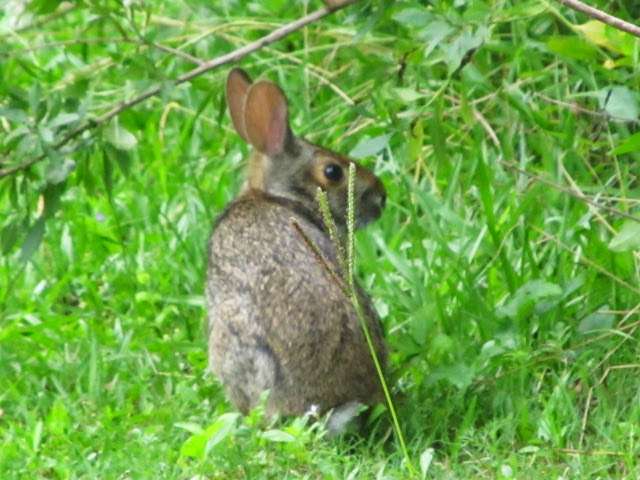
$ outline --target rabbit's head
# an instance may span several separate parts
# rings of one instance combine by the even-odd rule
[[[354,163],[351,159],[294,136],[289,125],[287,100],[281,89],[273,83],[263,80],[253,83],[245,71],[236,68],[229,73],[226,90],[227,100],[234,127],[240,136],[254,147],[255,151],[250,161],[246,190],[256,190],[298,202],[313,211],[317,211],[316,194],[318,186],[326,192],[332,213],[337,224],[343,229],[346,224],[348,171],[350,164],[356,165],[355,191],[356,209],[356,225],[361,226],[380,217],[385,204],[385,190],[380,180],[370,171]]]

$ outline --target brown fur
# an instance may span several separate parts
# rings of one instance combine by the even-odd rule
[[[211,369],[220,379],[234,405],[244,413],[255,406],[264,390],[270,390],[267,407],[268,413],[301,414],[316,406],[321,412],[355,401],[370,405],[382,399],[378,378],[354,307],[292,227],[291,218],[295,219],[310,239],[317,245],[328,262],[338,271],[335,249],[324,229],[315,200],[315,190],[320,185],[327,193],[332,211],[342,229],[346,223],[346,170],[351,160],[293,136],[288,125],[286,99],[278,87],[265,81],[252,84],[245,72],[234,70],[229,75],[227,93],[234,123],[240,132],[258,151],[252,156],[248,184],[217,221],[210,240],[206,292],[209,322],[209,355]],[[379,180],[368,171],[358,166],[356,188],[358,224],[365,224],[379,216],[384,205],[384,190]],[[380,323],[367,296],[359,289],[359,296],[376,349],[383,365],[387,356]],[[345,167],[344,180],[335,183],[322,176],[327,162]],[[254,85],[261,85],[259,94],[251,94]]]

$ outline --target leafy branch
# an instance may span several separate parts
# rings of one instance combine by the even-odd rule
[[[326,0],[326,6],[272,31],[272,32],[259,39],[233,51],[205,62],[193,69],[180,76],[173,82],[174,86],[190,81],[203,74],[224,65],[237,61],[254,52],[283,38],[300,29],[358,1],[359,0]],[[57,150],[82,134],[104,124],[124,111],[162,92],[163,85],[155,85],[132,99],[119,102],[111,106],[104,114],[86,121],[69,132],[57,142],[53,144],[52,149]],[[45,159],[48,153],[45,152],[25,162],[0,169],[0,179],[20,171],[25,170]]]

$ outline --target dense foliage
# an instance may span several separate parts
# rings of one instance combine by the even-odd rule
[[[362,160],[381,176],[390,197],[382,219],[358,235],[358,263],[362,282],[375,298],[393,351],[390,380],[414,469],[436,478],[519,478],[636,477],[640,475],[640,128],[640,41],[553,3],[541,0],[388,1],[362,1],[242,60],[243,69],[278,82],[290,97],[293,129],[314,141]],[[105,1],[7,0],[0,7],[0,478],[311,478],[405,478],[411,473],[381,406],[362,438],[327,441],[311,418],[268,421],[258,409],[246,418],[233,412],[216,381],[206,373],[203,291],[207,239],[213,219],[238,190],[247,149],[230,126],[223,95],[224,67],[176,87],[171,81],[206,60],[230,51],[322,5],[320,1]],[[157,84],[162,93],[59,145],[75,129]],[[625,19],[639,19],[640,7],[632,2],[600,0],[591,3]]]

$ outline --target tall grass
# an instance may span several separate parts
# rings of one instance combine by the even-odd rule
[[[637,40],[608,30],[600,32],[585,18],[542,1],[363,2],[243,61],[243,68],[276,81],[289,96],[292,128],[312,140],[368,164],[383,179],[389,198],[382,219],[355,235],[357,262],[350,268],[371,295],[388,334],[397,424],[407,444],[387,441],[393,430],[374,418],[370,436],[327,443],[309,418],[266,421],[258,410],[245,417],[235,416],[218,383],[207,374],[202,290],[211,223],[241,186],[246,149],[229,126],[222,86],[226,71],[217,71],[120,115],[117,122],[86,137],[24,174],[0,180],[0,478],[405,478],[408,456],[423,475],[438,478],[634,478],[638,476],[638,384],[640,157],[637,141],[640,81]],[[150,40],[204,59],[246,43],[318,5],[296,6],[281,0],[218,3],[193,1],[72,5],[65,14],[48,18],[47,2],[33,2],[33,28],[10,28],[15,13],[0,5],[0,156],[3,166],[32,158],[89,114],[100,115],[112,104],[193,67],[184,57],[151,47]],[[634,7],[597,0],[594,4],[630,20]]]

